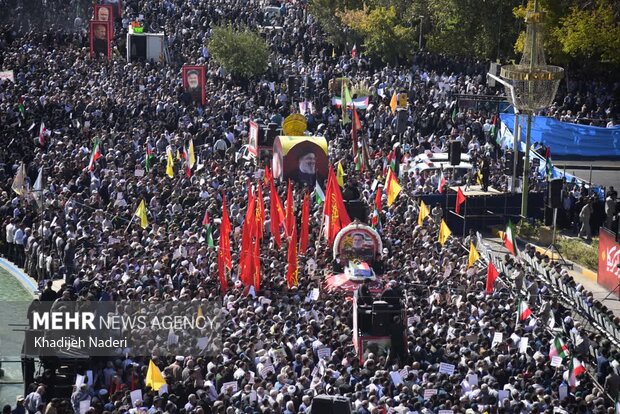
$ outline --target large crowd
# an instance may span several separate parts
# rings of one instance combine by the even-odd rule
[[[18,1],[4,1],[8,16],[0,30],[0,67],[14,71],[16,81],[0,83],[0,213],[3,253],[42,284],[41,300],[191,300],[222,301],[226,311],[222,353],[214,358],[167,353],[153,357],[168,382],[169,392],[160,395],[144,385],[149,358],[119,358],[93,362],[93,382],[75,387],[70,399],[54,398],[54,372],[42,373],[13,410],[17,414],[61,414],[80,411],[80,401],[91,399],[89,414],[134,412],[165,413],[306,413],[318,393],[348,397],[355,413],[435,413],[447,409],[457,413],[553,413],[608,413],[613,404],[586,373],[560,398],[564,370],[551,367],[548,352],[553,337],[546,324],[551,313],[567,339],[576,332],[587,340],[589,333],[570,318],[570,310],[558,304],[515,257],[506,258],[514,269],[490,296],[485,293],[486,266],[481,262],[467,269],[468,240],[452,236],[444,246],[437,242],[439,223],[445,212],[437,205],[423,224],[417,224],[420,195],[436,192],[439,177],[413,171],[401,175],[402,192],[393,205],[380,211],[384,275],[401,294],[410,319],[405,335],[408,356],[399,361],[370,354],[361,365],[352,344],[352,304],[339,293],[322,290],[318,299],[305,300],[333,265],[332,255],[320,233],[322,206],[311,206],[310,248],[300,259],[299,286],[288,288],[286,278],[287,251],[275,247],[268,231],[261,248],[261,290],[248,296],[237,275],[242,226],[248,198],[248,181],[256,183],[264,167],[238,162],[235,156],[248,134],[248,121],[279,122],[295,110],[302,94],[287,89],[288,75],[311,75],[315,87],[309,96],[314,110],[306,115],[309,132],[323,134],[329,143],[330,162],[345,165],[347,187],[355,189],[366,202],[374,203],[373,180],[383,178],[387,158],[398,142],[404,161],[427,150],[447,151],[449,140],[459,140],[473,159],[492,158],[490,185],[506,190],[502,158],[490,131],[494,111],[455,108],[454,94],[497,94],[485,81],[486,63],[469,60],[455,60],[427,53],[417,54],[414,67],[386,67],[343,50],[331,57],[332,47],[300,1],[282,4],[282,24],[288,29],[265,34],[272,51],[270,68],[261,80],[238,83],[208,55],[207,41],[213,26],[225,22],[257,26],[263,5],[248,1],[204,0],[125,1],[123,19],[118,20],[112,60],[88,58],[87,16],[76,17],[76,10],[89,10],[86,4],[48,0],[33,15]],[[371,108],[361,111],[362,134],[368,138],[370,161],[365,171],[356,170],[351,149],[350,127],[341,126],[342,111],[329,104],[328,80],[343,76],[371,85]],[[167,64],[124,61],[124,28],[139,15],[151,29],[164,31],[171,61]],[[207,246],[206,211],[214,222],[220,220],[225,195],[232,224],[232,269],[225,294],[217,277],[217,248]],[[614,361],[618,356],[609,343],[592,341],[600,350],[600,360],[593,361],[568,339],[569,350],[594,369],[594,378],[615,396],[620,384]],[[207,104],[200,108],[184,98],[180,73],[182,64],[206,64]],[[166,175],[167,155],[187,146],[191,137],[199,164],[188,178],[177,159],[173,179]],[[396,134],[396,119],[389,106],[392,90],[408,90],[408,124],[404,134]],[[22,161],[31,189],[42,170],[43,191],[19,197],[10,189]],[[514,320],[518,298],[511,281],[522,288],[538,320],[533,323]],[[149,225],[143,230],[133,216],[141,200],[146,200]],[[298,217],[306,189],[297,185],[293,194]],[[95,141],[99,141],[102,157],[87,169]],[[403,382],[395,386],[389,373],[404,369]],[[457,366],[452,375],[439,372],[441,362]],[[329,347],[332,355],[319,364],[318,349]],[[130,391],[143,389],[143,400],[132,404]],[[521,353],[516,339],[529,337],[529,347]],[[222,384],[237,381],[238,391],[222,390]],[[64,279],[60,292],[52,289],[51,279]],[[145,164],[146,148],[154,152],[147,172]],[[277,192],[284,197],[287,183],[276,183]],[[503,342],[492,343],[495,332],[503,333]],[[50,134],[38,137],[42,121]],[[273,372],[261,375],[266,363],[274,366]],[[436,389],[437,394],[424,399],[425,389]]]

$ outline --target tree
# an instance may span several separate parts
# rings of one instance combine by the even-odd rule
[[[620,25],[614,14],[613,7],[609,0],[596,0],[593,7],[586,9],[573,6],[568,14],[560,19],[559,25],[554,32],[562,48],[563,52],[575,58],[584,58],[594,59],[615,64],[620,64]]]
[[[456,56],[466,56],[486,59],[505,58],[512,54],[511,49],[518,32],[515,18],[512,12],[513,7],[521,2],[517,0],[484,0],[480,1],[462,0],[436,0],[428,3],[432,29],[427,38],[428,48],[436,52]]]
[[[375,8],[369,11],[365,10],[352,10],[338,14],[343,23],[362,36],[364,40],[363,44],[365,52],[380,58],[385,63],[396,64],[405,60],[412,54],[415,36],[412,28],[404,24],[399,17],[394,6],[388,8],[382,7]]]
[[[620,23],[618,18],[620,11],[618,4],[608,0],[577,0],[562,2],[558,2],[551,0],[539,0],[539,10],[545,12],[544,28],[545,44],[545,50],[549,62],[564,65],[574,63],[577,67],[586,65],[591,69],[593,63],[600,62],[610,63],[616,66],[620,64]],[[527,7],[522,6],[514,9],[514,14],[519,19],[525,18],[527,10],[533,10],[534,2],[530,0]],[[524,32],[522,32],[515,43],[515,52],[523,52]]]
[[[268,69],[269,49],[265,40],[258,34],[253,32],[248,29],[236,29],[230,26],[221,26],[213,28],[213,33],[208,45],[209,50],[215,60],[223,66],[224,68],[235,76],[247,79],[257,77],[261,75]]]

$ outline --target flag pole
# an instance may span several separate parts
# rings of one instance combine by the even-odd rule
[[[129,221],[128,226],[126,228],[124,233],[126,234],[130,227],[133,222],[134,218],[135,218],[135,214],[134,214]]]
[[[466,234],[466,224],[467,206],[467,200],[465,200],[464,204],[465,204],[464,208],[463,221],[463,236],[461,237],[465,238]],[[457,202],[458,204],[458,201]]]

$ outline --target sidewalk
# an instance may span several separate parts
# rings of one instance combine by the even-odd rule
[[[573,264],[573,269],[568,268],[569,275],[573,277],[577,284],[581,284],[585,290],[592,292],[595,299],[602,302],[608,309],[612,310],[615,316],[620,316],[620,301],[617,295],[617,291],[610,295],[608,290],[596,282],[596,273],[577,264],[568,260],[566,261]],[[484,238],[485,241],[488,242],[493,251],[500,252],[504,254],[509,252],[505,248],[501,239],[494,237],[490,238]],[[538,252],[539,250],[542,254],[546,249],[536,245]],[[549,251],[547,255],[552,256]]]

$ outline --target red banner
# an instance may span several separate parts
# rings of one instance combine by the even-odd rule
[[[620,268],[618,267],[620,264],[620,244],[615,241],[614,234],[605,228],[601,228],[599,234],[599,253],[598,274],[597,283],[611,291],[620,298],[620,289],[616,289],[620,281]]]

